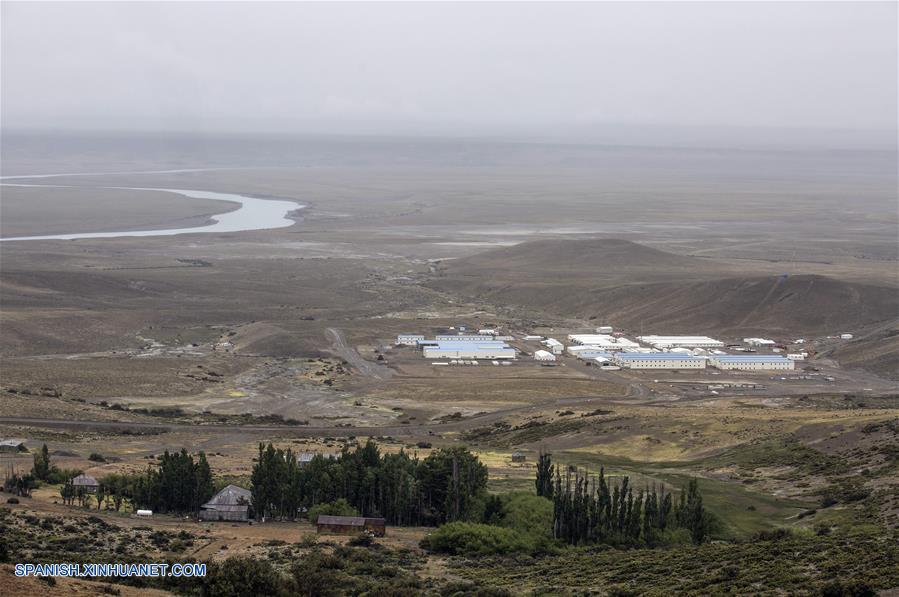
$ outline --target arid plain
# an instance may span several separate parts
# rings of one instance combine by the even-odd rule
[[[46,442],[58,463],[97,474],[146,468],[147,458],[166,449],[205,450],[215,471],[230,478],[247,480],[258,441],[335,453],[343,443],[374,437],[389,451],[467,444],[489,465],[492,489],[532,487],[536,453],[549,449],[558,463],[628,474],[642,482],[678,485],[689,475],[701,477],[710,508],[727,514],[729,536],[740,537],[781,526],[811,529],[817,525],[899,527],[899,298],[895,157],[894,153],[676,149],[447,141],[347,140],[259,142],[258,151],[236,155],[229,140],[214,148],[189,145],[164,163],[152,152],[116,151],[116,140],[65,145],[49,153],[28,145],[4,147],[4,176],[66,172],[133,172],[8,180],[2,188],[2,237],[195,226],[234,205],[119,187],[204,190],[296,201],[295,225],[274,230],[60,241],[16,241],[0,243],[0,436],[24,438],[32,452]],[[803,337],[814,354],[804,365],[810,374],[602,371],[567,356],[546,368],[525,357],[509,367],[434,367],[412,348],[393,347],[398,332],[434,333],[451,326],[497,327],[517,337],[513,344],[527,355],[537,347],[519,339],[526,334],[560,335],[591,330],[603,323],[629,334],[703,333],[730,342],[762,334],[784,342]],[[14,510],[58,513],[57,494],[43,490]],[[820,508],[821,497],[860,487],[865,495]],[[225,534],[196,556],[224,557]],[[273,526],[252,531],[261,542],[269,532],[291,537],[292,527]],[[6,466],[30,468],[31,454],[3,458]],[[510,462],[513,450],[529,455],[525,464]],[[92,452],[102,453],[108,463],[87,461]],[[395,539],[414,546],[417,535]],[[298,524],[296,539],[311,530]]]

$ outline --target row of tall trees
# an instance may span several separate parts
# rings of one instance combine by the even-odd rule
[[[204,453],[200,452],[196,459],[184,449],[179,452],[171,453],[167,451],[160,457],[156,468],[149,467],[144,474],[124,479],[112,479],[104,477],[105,484],[101,483],[100,495],[110,494],[113,501],[130,498],[136,508],[145,508],[161,512],[198,512],[201,505],[209,500],[215,494],[211,470]]]
[[[486,492],[487,470],[474,454],[461,447],[439,449],[422,460],[404,451],[381,454],[376,444],[369,440],[366,444],[352,448],[345,447],[336,459],[317,455],[309,462],[301,465],[292,449],[283,450],[260,444],[258,458],[251,477],[254,508],[257,518],[281,518],[294,519],[302,509],[343,499],[364,516],[382,516],[392,525],[430,525],[467,518]]]
[[[118,511],[126,504],[130,504],[133,509],[144,508],[159,512],[190,513],[199,511],[200,506],[211,498],[214,493],[214,488],[211,469],[202,451],[195,457],[183,449],[173,453],[166,452],[158,458],[156,467],[149,466],[144,473],[130,474],[108,474],[98,478],[98,487],[94,490],[88,490],[83,486],[73,486],[72,479],[78,472],[69,475],[59,491],[64,504],[72,505],[77,502],[82,508],[95,504],[98,510],[103,508]]]
[[[598,475],[566,473],[564,481],[557,470],[553,492],[553,536],[571,545],[598,543],[642,545],[652,546],[663,542],[670,531],[685,529],[694,543],[699,544],[708,538],[711,521],[709,513],[705,510],[696,480],[691,480],[676,499],[662,487],[653,486],[635,491],[626,476],[618,478],[615,482],[606,478],[602,468]]]

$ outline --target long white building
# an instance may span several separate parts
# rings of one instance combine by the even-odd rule
[[[548,338],[541,343],[553,354],[563,354],[565,347],[562,343],[557,340],[553,338]]]
[[[423,351],[423,357],[430,359],[486,359],[490,360],[503,359],[516,359],[515,349],[500,341],[442,341],[438,340],[436,346],[424,346]]]
[[[419,341],[425,340],[425,336],[420,334],[398,334],[396,341],[396,345],[409,345],[413,346],[417,345]]]
[[[665,349],[675,347],[702,348],[714,348],[723,347],[725,343],[706,336],[667,336],[649,335],[647,336],[638,336],[638,340],[644,343],[660,349]]]
[[[640,347],[638,343],[623,337],[617,337],[606,334],[572,334],[568,336],[569,342],[579,345],[585,345],[594,346],[605,351],[614,350],[627,350]]]
[[[711,365],[719,369],[726,370],[793,370],[795,367],[795,361],[782,355],[761,355],[755,354],[751,355],[744,354],[740,355],[714,355],[710,356],[709,361]]]
[[[770,339],[753,337],[754,338],[743,338],[743,342],[751,346],[773,346],[777,343],[775,341]]]
[[[435,335],[435,340],[440,341],[466,341],[470,342],[491,341],[495,340],[494,336],[485,334],[459,334],[455,335],[447,334]]]
[[[671,370],[694,369],[706,369],[706,359],[688,354],[664,352],[650,353],[622,353],[613,353],[612,361],[623,368],[634,369],[662,369]]]

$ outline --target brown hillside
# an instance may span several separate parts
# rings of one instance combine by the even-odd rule
[[[488,300],[536,308],[561,315],[592,317],[649,333],[681,333],[685,332],[746,333],[766,331],[786,331],[809,334],[852,330],[899,316],[899,297],[894,289],[847,282],[819,275],[772,276],[760,275],[734,276],[734,272],[716,261],[673,255],[626,241],[560,241],[538,241],[491,251],[449,264],[432,283],[436,287]]]
[[[880,331],[869,336],[857,339],[842,345],[831,354],[844,368],[862,368],[891,379],[899,379],[899,324],[891,328]]]
[[[626,240],[612,239],[586,239],[582,240],[546,239],[491,250],[455,261],[449,265],[450,270],[468,275],[495,270],[508,273],[520,273],[526,276],[581,272],[589,274],[613,271],[622,268],[636,268],[653,270],[672,268],[680,270],[691,270],[699,266],[706,267],[714,262],[705,263],[693,258],[676,255]]]

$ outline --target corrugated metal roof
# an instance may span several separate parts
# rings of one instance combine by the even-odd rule
[[[623,360],[686,360],[697,361],[706,360],[701,357],[683,353],[673,353],[669,352],[657,353],[628,353],[624,352],[618,354],[616,358]]]
[[[642,341],[649,344],[686,344],[701,343],[708,344],[712,343],[717,344],[724,344],[719,341],[707,336],[671,336],[650,335],[646,336],[638,336],[638,340]]]
[[[780,355],[759,355],[716,355],[712,357],[714,360],[718,360],[724,362],[779,362],[790,361],[787,357]]]
[[[25,440],[23,439],[7,439],[3,440],[0,440],[0,446],[17,447],[20,445],[24,444]]]
[[[202,508],[213,508],[217,510],[222,510],[240,508],[246,508],[250,503],[252,499],[251,491],[234,485],[228,485],[210,499],[207,503],[203,504]]]
[[[76,486],[97,486],[99,485],[98,481],[94,477],[87,475],[82,474],[77,476],[72,479],[72,484]]]
[[[460,350],[485,349],[510,348],[504,341],[480,341],[476,342],[460,341],[437,341],[437,347],[442,350]]]
[[[318,515],[317,524],[324,524],[350,526],[364,526],[368,522],[374,524],[385,524],[385,518],[378,518],[355,516],[346,516]]]

